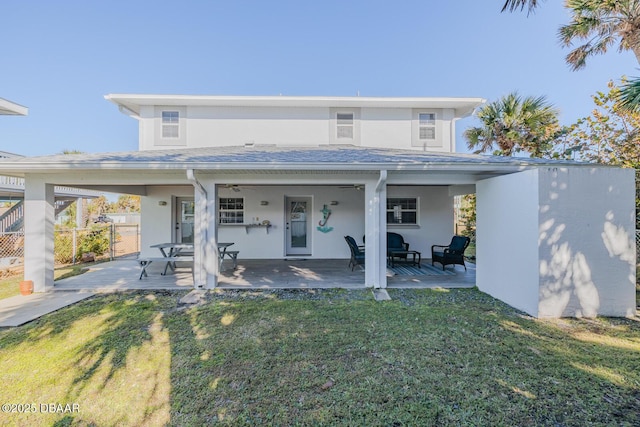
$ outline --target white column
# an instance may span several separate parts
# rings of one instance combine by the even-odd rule
[[[366,237],[365,248],[365,284],[367,287],[380,288],[386,288],[387,284],[386,269],[386,171],[381,171],[380,178],[377,182],[366,182],[365,187],[365,233]]]
[[[194,288],[199,289],[206,288],[206,283],[207,279],[204,265],[205,255],[205,247],[207,240],[207,194],[202,187],[196,184],[194,187],[194,203],[195,207],[194,214],[194,263],[193,267],[194,271]]]
[[[84,227],[83,218],[83,198],[77,198],[76,201],[76,228],[82,228]]]
[[[35,292],[44,292],[53,287],[54,281],[54,232],[55,210],[54,185],[47,183],[42,176],[27,175],[25,178],[24,215],[25,245],[24,243],[25,257],[24,279],[33,281]]]
[[[206,289],[213,289],[218,285],[219,267],[219,252],[217,244],[218,240],[218,225],[217,221],[218,215],[218,190],[215,181],[202,181],[207,192],[206,209],[206,218],[203,219],[203,226],[207,227],[206,240],[203,246],[203,268],[206,275]]]
[[[194,185],[194,202],[195,206],[194,219],[194,287],[198,289],[212,289],[216,287],[219,273],[219,253],[217,245],[217,188],[215,181],[206,179],[199,180],[194,170],[187,170],[187,179]]]

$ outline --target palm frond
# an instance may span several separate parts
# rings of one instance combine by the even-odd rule
[[[620,107],[628,111],[635,112],[640,112],[640,78],[633,78],[621,86],[618,100]]]
[[[507,9],[509,12],[513,12],[517,10],[523,11],[525,7],[528,9],[527,13],[529,14],[533,12],[540,2],[537,0],[506,0],[500,12],[505,12]]]

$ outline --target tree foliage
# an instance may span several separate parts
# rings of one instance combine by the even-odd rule
[[[561,26],[558,32],[559,39],[564,46],[568,47],[577,42],[582,43],[570,52],[566,57],[566,61],[574,71],[585,67],[587,57],[591,56],[606,53],[609,48],[616,44],[618,45],[618,52],[632,50],[640,63],[640,1],[636,0],[566,0],[566,8],[571,12],[571,23]]]
[[[112,203],[109,208],[109,212],[124,213],[136,212],[140,212],[140,196],[126,195],[120,195],[115,203]]]
[[[632,168],[640,169],[640,113],[632,111],[622,106],[620,100],[620,88],[611,80],[608,84],[608,92],[598,92],[592,97],[594,102],[595,106],[590,116],[579,120],[574,127],[569,138],[580,160],[609,164]]]
[[[547,102],[545,97],[521,97],[517,92],[513,92],[491,103],[485,105],[478,110],[477,118],[482,122],[481,126],[469,128],[465,131],[464,135],[467,140],[468,148],[473,150],[477,153],[483,153],[495,149],[493,154],[509,156],[521,152],[526,152],[535,157],[542,157],[549,153],[553,147],[550,141],[554,140],[560,129],[557,110]]]
[[[540,2],[537,0],[506,0],[501,12],[507,11],[513,12],[519,9],[521,11],[527,7],[528,13],[532,13],[536,9]]]

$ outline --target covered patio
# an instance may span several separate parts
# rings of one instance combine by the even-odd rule
[[[229,268],[221,272],[217,288],[228,289],[297,289],[330,288],[364,289],[364,271],[358,267],[353,271],[348,267],[348,259],[283,259],[279,260],[267,259],[254,259],[250,260],[239,260],[236,270]],[[70,291],[111,292],[131,290],[193,290],[193,278],[191,269],[187,264],[179,265],[175,272],[165,275],[160,274],[164,266],[159,265],[149,269],[149,276],[139,280],[139,265],[136,259],[124,259],[98,264],[92,267],[84,274],[56,281],[54,287],[54,291]],[[396,275],[391,269],[387,270],[388,288],[458,288],[475,286],[475,264],[467,264],[467,272],[460,266],[448,266],[443,272],[439,264],[432,268],[428,259],[423,261],[421,269],[405,270]]]

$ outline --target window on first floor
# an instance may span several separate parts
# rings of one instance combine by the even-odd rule
[[[244,223],[244,198],[219,198],[219,224],[240,224]]]
[[[418,198],[387,198],[387,224],[403,224],[416,225],[418,218]]]

